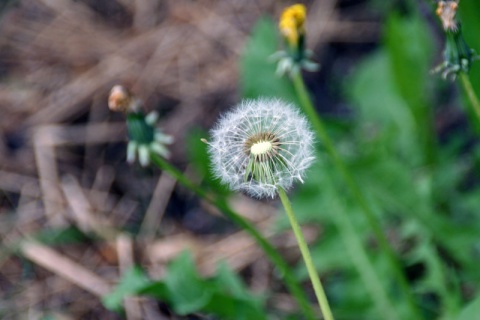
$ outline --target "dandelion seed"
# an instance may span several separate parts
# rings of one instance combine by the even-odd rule
[[[277,99],[262,98],[257,100],[247,100],[242,102],[231,111],[225,114],[211,131],[212,141],[208,143],[214,173],[223,183],[228,184],[232,190],[242,191],[256,198],[275,197],[278,187],[286,190],[292,187],[295,180],[303,182],[302,177],[314,159],[313,140],[313,135],[306,120],[292,105]]]

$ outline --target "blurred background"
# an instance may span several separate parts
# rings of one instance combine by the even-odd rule
[[[287,225],[276,201],[256,201],[241,195],[231,195],[210,177],[205,148],[201,141],[220,114],[243,98],[267,94],[294,100],[291,89],[274,79],[274,64],[258,67],[259,56],[269,57],[282,44],[275,28],[281,10],[294,2],[266,0],[224,1],[153,0],[5,0],[0,3],[0,252],[0,319],[116,319],[124,317],[104,307],[101,299],[131,266],[140,264],[153,279],[165,277],[168,263],[188,248],[200,275],[207,277],[214,275],[218,261],[225,261],[272,314],[271,319],[301,319],[296,305],[273,268],[253,240],[215,210],[157,169],[126,164],[126,132],[124,115],[111,113],[106,105],[110,88],[120,83],[145,102],[147,111],[158,110],[162,131],[175,137],[170,161],[194,181],[229,197],[232,207],[256,225],[291,264],[313,302],[313,294],[301,263],[293,235],[284,230]],[[304,75],[319,113],[324,116],[342,154],[371,199],[394,249],[401,257],[426,320],[452,315],[475,296],[480,278],[475,272],[480,254],[478,211],[480,200],[478,166],[480,151],[477,145],[478,124],[465,109],[463,95],[454,85],[428,73],[442,59],[444,37],[431,1],[320,0],[307,2],[307,46],[314,51],[314,60],[321,64],[321,71]],[[375,312],[350,261],[339,229],[332,217],[336,210],[347,210],[386,282],[389,278],[369,229],[358,217],[354,203],[338,192],[344,187],[324,177],[321,170],[330,170],[329,160],[319,159],[306,184],[297,190],[294,201],[338,319],[377,319]],[[166,303],[144,298],[125,303],[129,319],[215,319],[200,313],[180,316]],[[471,47],[480,49],[478,36],[480,9],[474,0],[461,2],[465,35]],[[479,66],[472,68],[473,87],[478,88]],[[111,237],[112,229],[125,231],[119,236]]]

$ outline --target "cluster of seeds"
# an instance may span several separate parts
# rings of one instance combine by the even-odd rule
[[[313,135],[305,118],[298,112],[294,106],[277,99],[246,100],[223,116],[211,132],[212,140],[209,144],[209,149],[215,175],[224,183],[228,184],[231,189],[245,192],[257,198],[274,197],[278,188],[290,189],[296,179],[303,182],[302,177],[305,171],[311,164],[314,159],[313,154]]]

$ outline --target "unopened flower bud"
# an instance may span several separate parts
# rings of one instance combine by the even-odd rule
[[[458,7],[458,1],[452,0],[448,1],[438,1],[437,6],[436,13],[439,17],[442,23],[443,27],[445,31],[457,31],[458,26],[456,19],[456,14]]]
[[[108,105],[110,110],[117,112],[121,112],[125,113],[139,111],[141,102],[136,98],[124,87],[120,85],[116,85],[111,89],[108,101]]]
[[[291,47],[298,47],[300,44],[300,38],[304,36],[305,33],[304,24],[306,17],[306,7],[302,4],[296,4],[286,8],[282,13],[279,23],[279,28],[281,33],[285,38]]]
[[[305,43],[306,33],[304,24],[306,19],[306,7],[302,4],[295,4],[285,9],[282,13],[279,22],[279,29],[287,45],[285,50],[279,51],[272,55],[271,59],[277,62],[277,74],[280,75],[287,74],[291,76],[297,73],[302,69],[309,71],[316,71],[320,67],[316,63],[310,60],[312,53],[305,48]]]
[[[126,89],[120,85],[116,85],[111,90],[108,102],[109,108],[113,111],[122,112],[126,113],[127,121],[127,126],[129,142],[127,148],[127,161],[132,164],[138,158],[139,162],[143,167],[149,164],[151,154],[157,154],[165,158],[169,157],[169,152],[165,145],[173,143],[173,139],[171,136],[164,134],[156,126],[159,117],[157,112],[153,111],[147,115],[140,109],[141,101],[134,96]]]

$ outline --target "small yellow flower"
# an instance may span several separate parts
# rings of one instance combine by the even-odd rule
[[[290,46],[297,47],[300,36],[305,34],[304,24],[306,17],[306,7],[302,4],[296,4],[286,8],[282,13],[279,24],[279,28],[281,33],[287,40]]]

